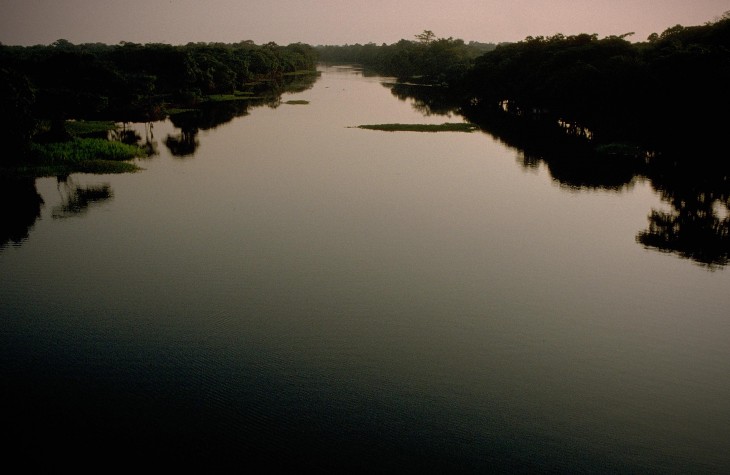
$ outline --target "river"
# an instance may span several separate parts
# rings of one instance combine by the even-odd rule
[[[0,365],[6,402],[3,419],[11,453],[24,454],[27,463],[88,464],[97,456],[110,468],[122,463],[195,464],[205,467],[234,463],[243,468],[259,462],[273,468],[436,473],[543,472],[718,473],[730,471],[730,275],[723,265],[710,266],[641,245],[635,237],[649,226],[648,214],[669,208],[646,179],[635,178],[617,188],[564,186],[543,163],[525,167],[521,152],[484,132],[384,132],[354,128],[363,124],[460,122],[460,116],[427,115],[410,100],[394,97],[385,78],[366,75],[356,68],[328,66],[311,88],[284,95],[278,107],[254,107],[230,121],[183,136],[170,120],[134,126],[156,146],[157,155],[137,161],[144,171],[121,175],[73,175],[64,180],[41,178],[34,183],[43,203],[27,235],[0,248]],[[101,194],[78,204],[78,191],[97,189]],[[183,151],[165,144],[187,143]]]

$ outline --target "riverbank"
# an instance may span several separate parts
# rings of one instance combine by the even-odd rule
[[[125,143],[120,140],[110,140],[109,135],[119,132],[120,126],[113,121],[64,121],[60,136],[55,136],[48,124],[41,124],[41,131],[29,145],[28,159],[0,167],[0,174],[36,177],[68,175],[72,173],[94,173],[98,174],[135,172],[141,169],[130,160],[147,156],[147,151],[136,143]]]

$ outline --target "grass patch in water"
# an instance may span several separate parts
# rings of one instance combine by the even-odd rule
[[[75,138],[71,141],[42,144],[32,143],[32,151],[40,162],[49,164],[62,163],[78,163],[91,160],[110,160],[119,161],[128,160],[138,157],[147,156],[144,148],[119,142],[95,138]]]
[[[143,147],[95,138],[75,138],[71,141],[40,144],[34,142],[31,146],[31,150],[35,158],[33,164],[19,167],[16,172],[23,175],[46,176],[58,175],[78,172],[99,174],[132,172],[141,169],[136,165],[127,161],[134,158],[147,156]]]
[[[255,99],[264,99],[260,96],[251,95],[243,93],[235,93],[233,94],[217,94],[209,95],[206,100],[208,102],[224,102],[243,101]]]
[[[478,125],[467,123],[454,123],[432,124],[374,124],[357,126],[357,128],[372,130],[386,131],[390,132],[397,131],[422,132],[471,132],[478,129]]]
[[[288,100],[290,101],[286,101],[285,104],[294,105],[305,105],[309,104],[309,101],[305,100]]]
[[[113,121],[80,121],[70,120],[65,123],[66,132],[74,136],[81,136],[105,132],[116,129],[118,125]]]
[[[183,114],[189,112],[197,111],[200,109],[194,108],[167,108],[165,111],[168,115],[173,116],[171,115]]]
[[[298,70],[291,72],[283,73],[283,76],[294,76],[313,75],[320,75],[320,72],[315,70]]]

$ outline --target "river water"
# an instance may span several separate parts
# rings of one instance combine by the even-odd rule
[[[636,179],[619,189],[561,187],[545,166],[523,167],[520,153],[485,133],[382,132],[352,128],[360,124],[460,122],[462,118],[426,114],[390,93],[385,78],[366,76],[354,68],[326,67],[312,88],[284,95],[278,107],[257,107],[228,122],[197,132],[188,153],[173,155],[164,143],[181,135],[170,120],[151,124],[158,155],[137,161],[144,171],[122,175],[72,175],[66,181],[43,177],[34,184],[44,203],[26,238],[0,249],[0,363],[6,400],[4,428],[13,437],[9,453],[25,454],[26,461],[83,464],[99,455],[107,466],[151,460],[165,466],[178,462],[202,466],[266,463],[268,467],[383,472],[550,472],[717,473],[730,471],[730,278],[723,266],[710,267],[637,244],[636,234],[647,228],[649,212],[667,207],[646,180]],[[70,194],[91,187],[104,188],[103,199],[68,207]]]

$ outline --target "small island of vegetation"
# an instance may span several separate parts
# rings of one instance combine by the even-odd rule
[[[391,124],[380,124],[360,125],[356,128],[371,130],[375,130],[392,132],[397,131],[420,132],[471,132],[479,129],[477,125],[468,123],[453,123],[431,124],[402,124],[395,123]]]

